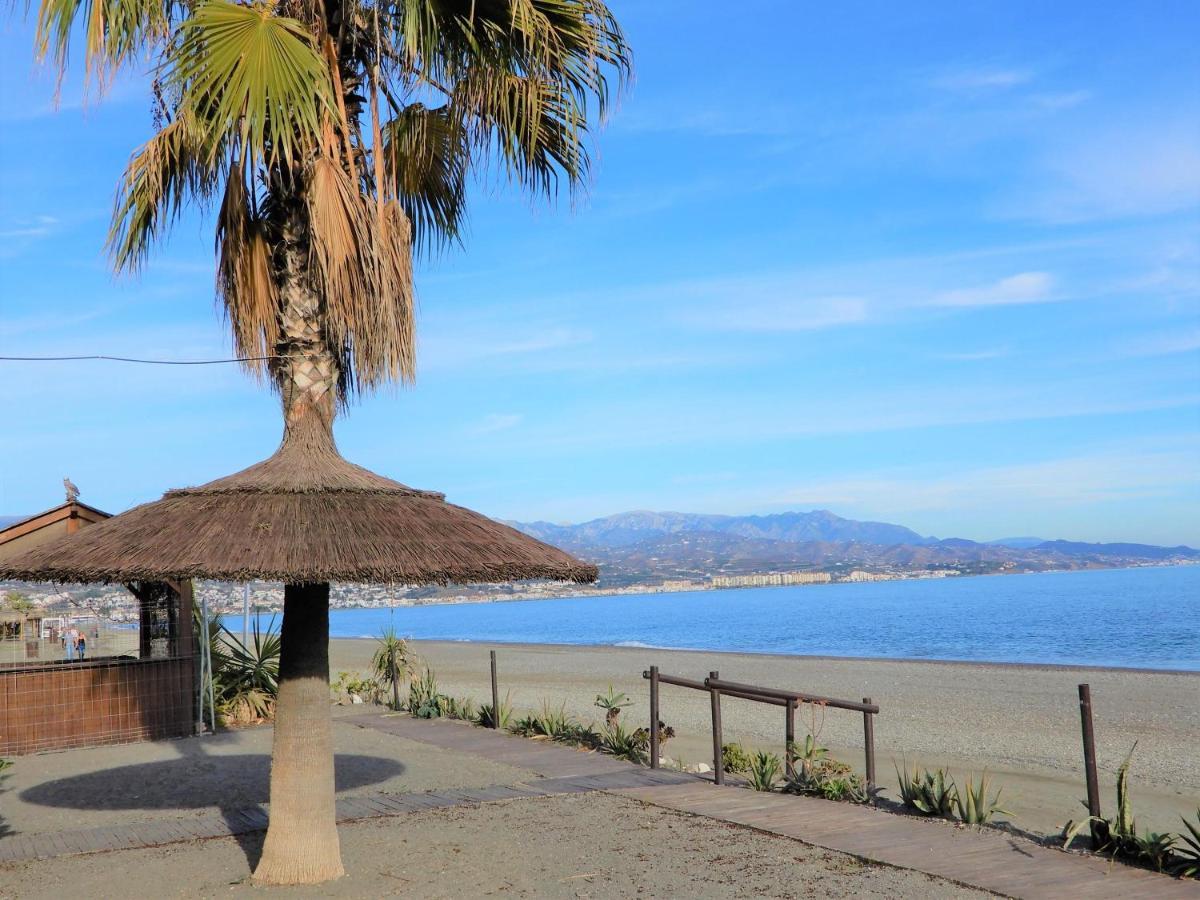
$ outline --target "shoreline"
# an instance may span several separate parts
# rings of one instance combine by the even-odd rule
[[[487,647],[501,647],[523,650],[550,649],[564,651],[575,649],[629,651],[657,651],[673,653],[708,654],[810,662],[865,663],[991,668],[1112,673],[1182,676],[1200,678],[1200,670],[1091,664],[980,660],[964,660],[914,657],[844,656],[824,654],[803,654],[757,650],[739,650],[640,644],[566,643],[436,638],[414,638],[398,635],[413,644],[438,644]],[[378,637],[330,635],[330,641],[377,641]]]

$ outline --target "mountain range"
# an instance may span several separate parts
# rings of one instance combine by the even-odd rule
[[[862,568],[899,571],[929,568],[953,568],[965,573],[1088,568],[1200,560],[1200,551],[1185,546],[1167,547],[1129,543],[1088,543],[1025,537],[1006,538],[988,542],[924,536],[902,525],[842,518],[827,510],[739,516],[640,511],[621,513],[574,525],[540,522],[507,522],[515,528],[600,565],[605,583],[616,584],[658,579],[695,578],[713,575],[815,569],[834,571]]]

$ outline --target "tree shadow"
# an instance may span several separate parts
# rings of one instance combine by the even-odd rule
[[[269,799],[270,755],[265,753],[205,753],[202,740],[188,739],[173,744],[180,754],[178,758],[116,767],[48,781],[25,789],[18,796],[25,802],[55,808],[97,810],[217,810],[225,820],[252,868],[257,864],[264,838],[260,829],[248,827],[242,813],[259,811]],[[335,754],[335,788],[339,793],[386,781],[405,772],[404,765],[390,758],[352,754]]]

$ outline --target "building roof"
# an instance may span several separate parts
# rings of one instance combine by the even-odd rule
[[[98,523],[110,518],[110,514],[75,500],[70,500],[58,506],[16,522],[0,529],[0,564],[34,548],[56,541],[83,526]]]

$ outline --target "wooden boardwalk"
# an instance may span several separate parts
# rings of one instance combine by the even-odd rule
[[[918,871],[1006,896],[1025,898],[1118,898],[1122,900],[1171,900],[1175,898],[1200,898],[1200,881],[1186,881],[1084,855],[1067,853],[993,830],[960,829],[939,821],[923,821],[857,805],[775,793],[759,793],[735,786],[718,786],[695,776],[678,777],[664,784],[598,788],[650,804],[749,827],[874,862]],[[375,716],[354,717],[354,723],[548,774],[604,771],[614,776],[637,768],[607,757],[455,723]]]

